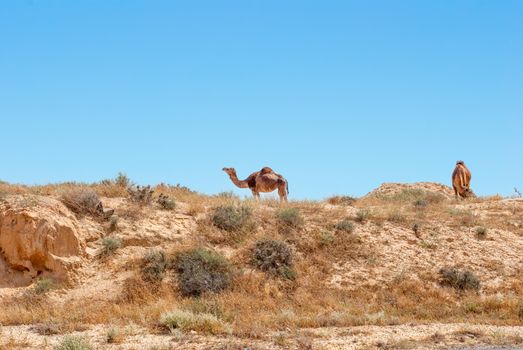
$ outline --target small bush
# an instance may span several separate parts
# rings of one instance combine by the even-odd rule
[[[332,232],[328,231],[322,231],[320,234],[320,245],[323,246],[327,246],[333,243],[335,239],[335,237]]]
[[[446,286],[454,288],[458,290],[479,290],[481,286],[479,278],[472,272],[467,270],[460,270],[456,268],[443,268],[439,271],[440,279],[440,283],[442,286]]]
[[[108,329],[106,335],[106,342],[112,344],[116,343],[120,343],[122,340],[122,334],[119,329],[112,327]]]
[[[142,277],[145,281],[152,282],[160,282],[164,278],[166,271],[169,266],[169,263],[163,250],[151,250],[146,253],[143,259],[142,265],[141,269]]]
[[[483,239],[486,238],[488,231],[488,229],[486,227],[482,226],[477,228],[476,229],[476,233],[478,237],[479,238]]]
[[[46,278],[41,278],[37,279],[33,286],[34,290],[35,293],[39,295],[44,294],[56,288],[56,283],[54,279],[45,277]]]
[[[120,238],[113,236],[107,236],[102,239],[102,246],[103,246],[102,250],[102,254],[105,255],[109,255],[113,254],[116,250],[120,248],[122,244],[122,240]]]
[[[131,180],[130,179],[125,173],[119,172],[114,181],[115,185],[116,185],[123,188],[127,188],[132,186],[133,185]]]
[[[280,226],[285,229],[300,229],[305,223],[298,208],[286,208],[278,211],[276,215],[277,220]]]
[[[175,330],[188,331],[196,331],[208,334],[217,334],[230,332],[230,327],[214,315],[206,313],[195,313],[183,310],[174,310],[174,311],[162,314],[160,318],[160,324],[172,332]]]
[[[216,252],[202,248],[198,248],[192,250],[180,253],[176,257],[175,264],[178,275],[179,286],[183,295],[190,296],[199,296],[206,292],[212,292],[216,293],[224,290],[228,288],[231,282],[232,276],[232,269],[230,264],[225,257]]]
[[[252,212],[250,208],[246,206],[242,206],[238,207],[233,205],[223,205],[225,206],[220,206],[215,209],[212,218],[213,225],[219,228],[229,232],[237,231],[245,227],[251,220]]]
[[[109,225],[108,230],[109,232],[113,232],[118,230],[119,217],[116,215],[112,215],[109,220]]]
[[[157,202],[163,210],[174,210],[176,206],[176,204],[175,200],[166,195],[162,194],[161,193],[158,199],[157,198]]]
[[[327,202],[332,205],[351,205],[355,203],[356,201],[357,200],[353,197],[349,196],[334,196],[327,199]]]
[[[413,202],[414,207],[418,209],[422,209],[428,206],[429,203],[428,200],[424,199],[418,199]]]
[[[75,188],[70,188],[63,191],[60,198],[63,203],[71,210],[77,214],[81,214],[98,215],[100,211],[100,206],[101,202],[97,195],[95,191],[89,188],[83,187],[73,187]]]
[[[59,334],[62,332],[61,326],[55,323],[46,322],[44,323],[39,323],[32,325],[29,329],[29,330],[38,334],[44,336]]]
[[[339,232],[352,233],[354,229],[354,225],[351,221],[347,219],[344,219],[335,224],[334,228]]]
[[[261,240],[256,243],[253,252],[253,256],[252,263],[256,268],[274,275],[278,275],[287,278],[292,275],[291,270],[293,262],[293,253],[291,248],[286,242],[275,240]]]
[[[417,223],[415,223],[412,225],[412,229],[416,237],[419,237],[421,229],[421,224]]]
[[[91,350],[93,349],[89,342],[86,340],[82,338],[75,336],[67,336],[63,338],[63,340],[53,349],[58,350]]]
[[[142,205],[147,205],[151,203],[154,190],[150,188],[152,187],[150,186],[141,186],[137,185],[139,186],[131,186],[128,188],[128,192],[130,196],[130,198],[133,202],[138,203]]]
[[[359,209],[356,213],[355,217],[355,221],[362,223],[368,220],[370,216],[370,210],[366,209]]]

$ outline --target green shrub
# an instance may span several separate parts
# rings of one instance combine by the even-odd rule
[[[41,295],[39,294],[44,294],[56,288],[56,283],[54,279],[46,277],[42,278],[38,278],[34,284],[33,288],[35,293]]]
[[[259,241],[254,245],[252,262],[255,267],[263,271],[286,278],[292,275],[293,255],[291,247],[286,242],[275,240],[267,240],[269,239]],[[294,279],[295,275],[289,279]]]
[[[442,286],[446,286],[454,288],[458,290],[478,290],[482,287],[479,279],[473,272],[466,270],[460,270],[456,268],[443,268],[439,271],[440,279],[440,283]]]
[[[186,331],[196,331],[209,334],[230,333],[230,327],[225,323],[214,315],[206,313],[194,313],[190,311],[180,310],[175,310],[170,312],[162,314],[160,318],[160,324],[172,332],[175,330]]]
[[[145,281],[152,282],[160,282],[164,278],[166,271],[169,266],[169,262],[163,250],[149,250],[143,258],[142,265],[141,269],[142,277]]]
[[[347,219],[344,219],[335,224],[334,228],[339,232],[352,233],[354,229],[354,225],[351,221]]]
[[[231,282],[232,276],[232,267],[225,257],[218,253],[204,248],[198,248],[180,253],[176,256],[175,265],[178,275],[179,286],[183,295],[190,296],[199,296],[206,292],[212,292],[216,293],[224,290],[228,288]]]
[[[212,221],[215,226],[226,231],[230,232],[237,231],[245,227],[250,221],[251,223],[252,212],[250,208],[243,205],[239,207],[232,205],[224,205],[216,208],[212,216]]]
[[[279,226],[285,229],[299,229],[303,226],[305,222],[301,215],[299,209],[295,208],[286,208],[279,210],[276,214],[276,216]]]
[[[163,210],[174,210],[176,206],[176,204],[175,200],[166,195],[162,194],[161,193],[158,199],[157,198],[157,202]]]
[[[88,341],[82,338],[75,336],[65,336],[61,342],[53,349],[58,350],[92,350],[93,348]]]
[[[120,248],[122,244],[122,240],[120,238],[113,236],[107,236],[102,239],[102,247],[103,245],[102,254],[105,255],[109,255],[113,254],[116,250]]]

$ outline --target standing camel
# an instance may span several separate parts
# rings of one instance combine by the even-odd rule
[[[455,194],[456,199],[460,197],[463,198],[474,197],[474,194],[470,188],[471,173],[463,161],[459,160],[456,162],[456,166],[452,174],[452,183]]]
[[[287,180],[281,175],[275,173],[270,167],[265,167],[260,170],[253,173],[244,180],[239,180],[237,176],[235,168],[223,168],[222,170],[228,174],[232,182],[239,188],[249,188],[252,192],[253,196],[258,200],[260,196],[260,192],[271,192],[277,189],[279,197],[281,202],[287,202],[288,186]]]

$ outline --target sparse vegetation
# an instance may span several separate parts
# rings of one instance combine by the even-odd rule
[[[281,209],[277,212],[276,217],[279,225],[285,231],[292,230],[296,230],[301,229],[305,222],[298,208],[284,208],[286,209]]]
[[[109,219],[108,231],[111,233],[112,232],[114,232],[118,230],[119,217],[116,215],[112,215]]]
[[[349,196],[334,196],[327,199],[327,202],[332,205],[351,205],[355,203],[357,199],[353,197]]]
[[[190,296],[199,296],[207,292],[218,293],[228,288],[232,279],[232,267],[225,257],[218,253],[204,248],[198,248],[179,253],[176,257],[175,265],[178,276],[179,287],[183,295]]]
[[[482,226],[478,227],[477,227],[475,231],[478,238],[482,239],[486,238],[488,231],[488,229],[486,227]]]
[[[42,278],[38,278],[34,284],[33,287],[34,292],[39,295],[44,294],[56,288],[57,285],[54,279],[48,277],[44,277]]]
[[[113,254],[116,250],[120,248],[122,244],[122,240],[118,237],[114,236],[107,236],[102,239],[102,254],[106,256]]]
[[[160,318],[160,324],[167,329],[172,332],[175,330],[180,330],[184,332],[191,331],[195,331],[207,334],[213,334],[230,333],[231,327],[214,315],[206,313],[195,313],[184,310],[175,310],[170,312],[162,314]]]
[[[118,328],[112,327],[108,329],[106,333],[106,342],[110,344],[119,343],[122,341],[122,337],[123,335],[121,331]]]
[[[257,268],[268,273],[290,279],[294,279],[295,275],[292,270],[293,260],[293,253],[291,247],[283,241],[271,240],[262,240],[257,242],[253,250],[253,265]]]
[[[460,270],[456,268],[443,268],[439,271],[440,279],[440,283],[442,286],[446,286],[454,288],[458,290],[478,290],[481,288],[481,284],[479,278],[472,272],[468,270]]]
[[[62,191],[60,199],[68,208],[77,214],[86,215],[86,214],[93,215],[98,215],[100,212],[100,200],[97,195],[95,191],[89,188],[81,186],[82,187],[75,187],[67,188]]]
[[[223,205],[215,208],[214,212],[212,216],[212,221],[213,225],[223,230],[230,232],[238,231],[247,226],[251,221],[252,215],[252,211],[249,207],[244,205],[237,206],[229,204],[227,205]]]
[[[141,186],[137,185],[139,186],[132,186],[128,187],[128,191],[130,198],[132,201],[141,205],[147,205],[151,203],[154,191],[155,190],[150,187],[152,186]]]
[[[53,349],[58,350],[93,350],[93,348],[90,343],[86,340],[80,337],[74,336],[65,336],[61,342]]]
[[[176,203],[174,199],[169,197],[169,196],[162,194],[161,193],[158,199],[157,198],[157,202],[163,210],[174,210],[176,206]]]
[[[341,232],[348,233],[352,233],[354,229],[354,225],[351,221],[347,219],[344,219],[336,223],[334,227],[336,231]]]
[[[355,217],[355,221],[360,222],[358,223],[363,223],[369,219],[370,215],[370,210],[366,209],[359,209],[356,213]]]
[[[166,271],[169,266],[169,262],[163,250],[149,250],[143,258],[141,269],[142,278],[148,282],[159,282],[165,277]]]

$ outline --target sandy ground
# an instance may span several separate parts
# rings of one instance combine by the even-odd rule
[[[145,329],[132,325],[119,328],[121,336],[120,342],[116,344],[108,344],[106,340],[107,326],[94,326],[85,331],[70,334],[88,340],[95,349],[243,349],[259,350],[280,349],[329,349],[338,350],[394,349],[521,349],[515,345],[523,343],[523,327],[494,326],[489,325],[445,324],[410,325],[386,326],[364,326],[345,328],[333,328],[303,329],[295,331],[273,332],[257,340],[243,339],[232,336],[201,336],[194,332],[186,334],[151,334]],[[15,326],[13,327],[3,327],[0,342],[7,349],[52,349],[63,339],[64,335],[38,335],[31,326]]]

